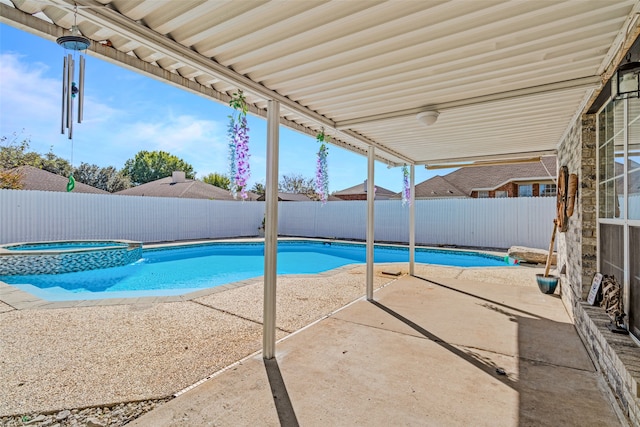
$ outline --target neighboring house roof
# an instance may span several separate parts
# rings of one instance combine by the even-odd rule
[[[181,179],[176,180],[172,177],[167,177],[158,180],[143,184],[114,193],[118,195],[144,196],[155,197],[191,198],[196,199],[225,200],[235,200],[228,190],[223,189],[201,181],[188,179],[181,180]],[[251,193],[249,198],[255,201],[255,194]],[[239,198],[236,200],[243,200]]]
[[[21,179],[22,189],[27,190],[53,191],[62,192],[67,192],[68,177],[56,174],[31,166],[22,166],[11,170],[21,174]],[[111,194],[108,192],[76,181],[73,192],[76,193]]]
[[[464,192],[451,183],[444,177],[438,175],[422,183],[415,186],[415,198],[432,198],[455,197],[459,198],[469,196]],[[401,198],[401,193],[398,194]]]
[[[333,195],[339,198],[342,196],[356,196],[360,195],[362,196],[366,196],[366,180],[365,183],[359,184],[333,193]],[[381,199],[385,198],[389,198],[395,194],[394,192],[385,188],[376,185],[375,187],[376,189],[375,194],[377,198]]]
[[[300,193],[292,193],[278,192],[278,201],[313,201],[307,195]],[[265,201],[266,197],[264,194],[257,198],[258,201]]]
[[[512,182],[536,180],[553,180],[556,176],[556,156],[542,157],[541,162],[468,167],[462,167],[444,176],[436,176],[415,186],[416,198],[449,197],[469,197],[474,190],[493,190],[507,183]],[[402,195],[398,193],[394,198]]]

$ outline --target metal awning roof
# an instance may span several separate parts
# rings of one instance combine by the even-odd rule
[[[498,1],[308,1],[24,0],[0,0],[1,21],[52,39],[65,34],[74,22],[74,3],[77,7],[77,22],[82,34],[94,41],[90,50],[96,55],[224,102],[238,89],[244,89],[254,113],[264,115],[268,99],[280,100],[283,124],[313,135],[322,128],[340,144],[363,154],[369,145],[375,146],[378,159],[394,165],[406,163],[423,164],[479,158],[511,157],[553,152],[573,122],[605,79],[631,34],[637,34],[640,5],[636,0]],[[416,113],[434,109],[441,113],[436,123],[428,128],[416,120]]]

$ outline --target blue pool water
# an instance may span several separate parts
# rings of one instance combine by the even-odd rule
[[[264,267],[263,243],[213,243],[209,244],[152,249],[143,249],[143,259],[126,266],[54,275],[0,276],[0,280],[50,301],[148,296],[176,295],[262,276]],[[349,264],[366,262],[365,245],[306,241],[302,242],[278,242],[278,274],[315,274]],[[471,267],[505,266],[509,264],[502,258],[475,252],[416,249],[416,262],[454,266]],[[375,246],[374,257],[376,263],[399,262],[409,262],[408,248],[400,247]]]

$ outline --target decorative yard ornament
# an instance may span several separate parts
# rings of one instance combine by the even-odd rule
[[[327,161],[328,153],[328,148],[325,143],[328,139],[324,132],[323,128],[320,133],[317,134],[316,139],[321,144],[317,154],[316,171],[316,177],[315,181],[316,187],[316,191],[320,197],[320,199],[324,205],[327,201],[329,193],[328,170],[328,165]]]
[[[76,85],[75,72],[76,54],[81,51],[85,51],[90,45],[90,40],[80,34],[76,21],[77,15],[77,5],[74,12],[74,24],[71,29],[71,35],[59,37],[56,42],[66,50],[74,50],[74,54],[69,53],[65,55],[63,63],[62,98],[61,133],[64,134],[66,129],[69,139],[73,139],[73,119],[74,101],[77,97],[78,109],[77,122],[81,124],[83,117],[84,93],[85,60],[82,54],[79,55],[79,71],[77,83]]]
[[[77,24],[77,4],[74,9],[74,23],[71,29],[71,35],[59,37],[56,42],[66,50],[70,50],[75,52],[66,54],[63,61],[62,92],[61,134],[65,134],[66,129],[68,137],[72,142],[71,151],[71,163],[73,166],[73,126],[74,100],[77,100],[77,121],[79,125],[83,118],[84,94],[85,57],[77,52],[85,51],[90,45],[90,40],[80,34]],[[71,173],[67,186],[67,191],[70,192],[75,188],[75,179]],[[79,57],[79,68],[77,84],[76,85],[75,64],[78,55]]]
[[[67,192],[71,192],[75,187],[75,180],[72,173],[71,175],[70,173],[69,179],[67,185]]]
[[[614,276],[605,275],[602,284],[602,297],[603,297],[601,305],[611,320],[608,329],[615,333],[622,334],[628,334],[628,330],[624,322],[624,318],[626,315],[624,311],[623,302],[624,298],[623,293],[623,289]]]
[[[248,106],[242,90],[238,90],[232,97],[228,104],[235,110],[229,117],[230,121],[228,127],[229,155],[231,187],[231,193],[235,199],[239,192],[242,199],[247,199],[247,195],[246,188],[250,177],[249,150],[249,139],[247,121],[247,116]]]

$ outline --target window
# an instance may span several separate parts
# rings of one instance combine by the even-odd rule
[[[556,184],[540,184],[540,196],[545,197],[554,197],[556,196],[557,188]]]
[[[478,198],[489,198],[489,191],[478,191]]]
[[[532,184],[528,184],[524,185],[519,185],[518,188],[518,197],[532,197],[533,195],[533,188]]]
[[[506,191],[496,191],[495,193],[495,197],[498,198],[507,198],[508,196],[508,192]]]
[[[611,102],[599,115],[599,172],[598,176],[599,204],[599,218],[623,218],[624,210],[624,147],[625,136],[624,115],[624,109],[625,101]]]
[[[599,272],[612,275],[625,287],[624,309],[627,315],[629,330],[636,338],[640,338],[640,265],[637,261],[640,256],[640,99],[636,98],[612,100],[598,115],[597,139],[598,143],[598,171],[597,176],[599,239],[598,238]]]

